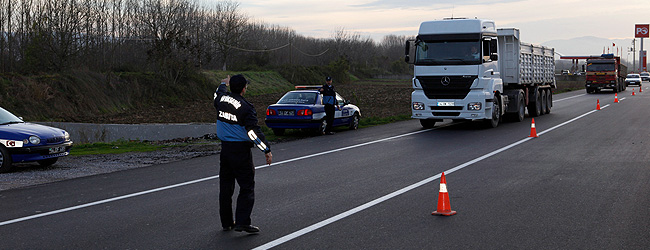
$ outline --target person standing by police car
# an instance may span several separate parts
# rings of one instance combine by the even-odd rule
[[[326,83],[319,90],[323,97],[322,101],[325,109],[326,117],[326,122],[327,122],[324,134],[329,135],[333,135],[332,129],[335,115],[335,108],[340,109],[336,100],[336,93],[333,85],[332,84],[332,77],[326,77]]]
[[[272,154],[264,135],[258,125],[258,121],[254,107],[243,97],[248,87],[248,82],[243,75],[237,75],[223,79],[214,96],[214,105],[218,113],[217,128],[217,136],[222,142],[222,147],[220,155],[220,169],[219,173],[220,185],[220,191],[219,198],[221,223],[224,231],[234,230],[239,232],[256,233],[260,231],[258,227],[251,225],[251,214],[254,203],[254,174],[255,170],[253,165],[251,147],[255,146],[265,153],[266,163],[270,165],[272,161]],[[234,222],[232,208],[232,198],[235,188],[235,181],[239,184],[240,190],[238,195]],[[230,87],[231,93],[226,90],[226,86]]]

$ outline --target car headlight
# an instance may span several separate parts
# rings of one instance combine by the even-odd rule
[[[468,110],[481,110],[482,108],[482,103],[480,102],[473,102],[468,104]]]
[[[425,107],[424,103],[418,102],[413,102],[413,109],[416,110],[424,110],[425,108]]]
[[[65,142],[66,141],[70,141],[70,134],[66,131],[64,131]]]
[[[41,140],[38,136],[37,136],[34,135],[29,137],[29,142],[32,144],[36,145],[40,144]]]

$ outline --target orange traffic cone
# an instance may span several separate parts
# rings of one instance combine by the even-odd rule
[[[440,188],[439,193],[437,209],[436,211],[432,212],[432,215],[440,215],[449,216],[453,215],[457,213],[456,211],[452,211],[450,205],[449,196],[447,190],[446,183],[446,179],[443,171],[441,177]]]
[[[617,98],[617,93],[615,93],[615,98],[614,103],[619,103],[618,96]]]
[[[597,110],[601,110],[600,104],[599,103],[599,99],[597,99]]]
[[[534,137],[534,138],[538,137],[537,133],[536,132],[536,128],[534,118],[532,119],[531,128],[531,132],[529,137]]]
[[[639,92],[641,93],[642,92],[642,88],[641,86]]]
[[[635,96],[635,91],[634,93],[635,90],[633,88],[632,96]]]

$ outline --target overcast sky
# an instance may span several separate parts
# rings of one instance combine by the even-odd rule
[[[634,23],[650,23],[650,0],[493,0],[489,1],[477,0],[304,0],[238,0],[241,10],[255,20],[291,28],[306,36],[321,38],[330,38],[334,31],[343,28],[348,31],[360,33],[363,37],[370,37],[379,42],[386,34],[407,35],[416,35],[420,22],[428,20],[440,20],[446,17],[460,17],[490,19],[496,22],[497,27],[515,27],[520,29],[522,41],[530,43],[540,44],[555,40],[564,40],[579,37],[592,36],[610,39],[629,39],[627,43],[619,46],[631,47],[631,42],[634,35]],[[564,48],[566,54],[572,54],[569,48]],[[204,0],[215,2],[217,0]]]

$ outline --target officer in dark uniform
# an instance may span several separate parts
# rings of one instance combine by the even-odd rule
[[[336,99],[336,93],[333,85],[332,84],[332,77],[326,77],[326,83],[319,90],[323,97],[322,101],[325,109],[327,126],[326,126],[324,134],[329,135],[335,134],[332,130],[335,114],[335,106],[339,109]]]
[[[270,148],[259,126],[255,110],[252,104],[245,100],[243,96],[246,92],[248,82],[241,74],[223,79],[214,96],[214,105],[218,113],[217,128],[217,136],[222,142],[222,147],[220,155],[220,192],[219,197],[221,222],[224,231],[234,230],[239,232],[258,233],[260,228],[251,225],[251,214],[254,203],[254,168],[251,149],[254,145],[265,153],[266,163],[270,165],[272,161],[272,156]],[[240,190],[237,200],[235,219],[233,222],[232,199],[235,188],[235,181],[239,184]],[[230,86],[231,93],[226,90],[226,86]]]

